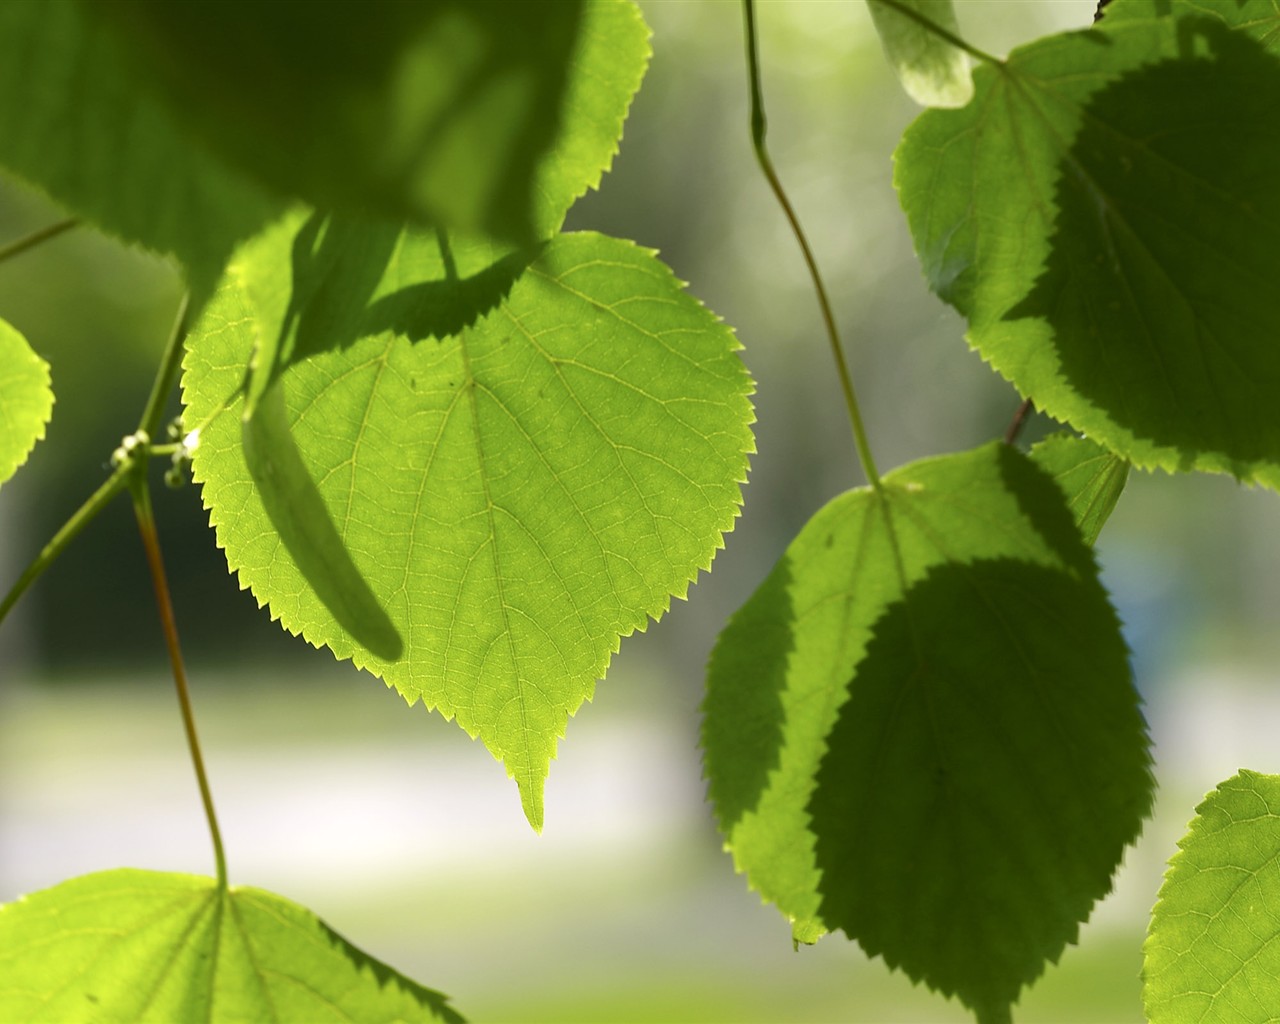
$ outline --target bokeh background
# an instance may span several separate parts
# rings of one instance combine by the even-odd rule
[[[862,482],[820,321],[796,246],[754,165],[749,145],[740,7],[729,0],[645,2],[655,53],[612,174],[571,212],[569,227],[602,230],[656,248],[696,295],[736,327],[757,386],[757,445],[743,514],[713,569],[659,624],[625,641],[607,679],[570,727],[548,782],[546,833],[533,835],[500,766],[454,726],[279,630],[227,573],[194,487],[156,490],[157,510],[233,881],[269,888],[309,906],[359,946],[450,996],[472,1021],[945,1021],[966,1015],[865,957],[840,935],[793,952],[786,921],[749,891],[722,850],[707,807],[696,745],[705,661],[720,627],[758,584],[801,525],[830,497]],[[1165,862],[1203,793],[1240,767],[1277,771],[1276,619],[1280,582],[1277,497],[1223,479],[1135,475],[1098,548],[1105,576],[1126,626],[1155,744],[1160,790],[1156,814],[1075,948],[1021,1001],[1020,1021],[1140,1021],[1140,942]],[[210,874],[212,862],[132,513],[123,499],[98,519],[0,627],[0,902],[88,871],[127,865]],[[964,344],[962,321],[926,291],[891,184],[893,145],[917,112],[890,74],[860,2],[762,2],[759,15],[772,152],[822,265],[836,305],[880,469],[1001,436],[1018,399]],[[3,588],[105,475],[110,451],[135,424],[178,299],[179,280],[167,264],[82,228],[0,266],[0,310],[51,364],[58,401],[47,439],[0,495],[0,584]],[[1049,32],[1088,26],[1094,0],[958,0],[962,29],[975,44],[998,53]],[[18,182],[0,182],[0,243],[48,224],[63,214]],[[1040,419],[1027,428],[1030,440],[1052,428]]]

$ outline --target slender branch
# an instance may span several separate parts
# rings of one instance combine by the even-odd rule
[[[120,466],[67,521],[26,568],[0,603],[0,621],[2,621],[23,594],[57,558],[71,542],[128,483],[128,467]]]
[[[750,95],[750,121],[753,146],[758,163],[787,219],[800,247],[811,277],[843,391],[860,462],[868,482],[878,491],[882,484],[873,459],[832,308],[816,261],[799,221],[774,168],[765,143],[767,127],[762,95],[753,0],[743,0]]]
[[[915,9],[897,0],[871,0],[871,2],[880,3],[890,8],[920,25],[928,31],[977,59],[983,62],[998,66],[1005,64],[1001,59],[980,49],[939,25]]]
[[[181,366],[185,333],[184,326],[189,303],[189,293],[183,293],[152,388],[138,427],[138,434],[143,434],[150,440],[158,435],[166,403],[175,386]]]
[[[181,648],[152,508],[146,474],[147,460],[139,459],[129,475],[131,496],[155,591],[158,610],[169,656],[187,740],[213,845],[218,886],[223,890],[227,888],[227,870],[222,840],[199,742]]]
[[[74,539],[128,483],[132,464],[131,451],[122,447],[113,458],[114,472],[67,521],[27,566],[0,603],[1,622],[24,593],[61,554]],[[181,362],[183,325],[189,299],[184,295],[145,409],[135,438],[142,440],[145,451],[151,452],[150,437],[158,431],[166,400],[174,385]],[[54,227],[64,231],[77,222],[69,221]],[[47,238],[54,228],[45,231]]]
[[[1034,410],[1034,404],[1032,398],[1026,398],[1021,403],[1007,429],[1003,440],[1006,445],[1011,445],[1015,443],[1029,416]]]
[[[38,230],[0,248],[0,262],[13,258],[77,226],[80,222],[78,218],[68,218]]]

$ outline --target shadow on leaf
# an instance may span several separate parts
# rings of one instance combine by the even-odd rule
[[[1125,846],[1136,837],[1153,800],[1147,735],[1115,614],[1096,580],[1003,557],[936,567],[880,617],[832,731],[808,808],[821,877],[821,917],[829,927],[842,929],[868,952],[974,1008],[980,1020],[1005,1020],[1017,994],[1073,941],[1096,900],[1106,894]]]
[[[1083,111],[1082,128],[1060,164],[1055,193],[1056,216],[1047,263],[1029,294],[1003,316],[1005,321],[1036,319],[1049,325],[1062,376],[1073,391],[1135,437],[1178,451],[1178,469],[1208,468],[1252,478],[1265,464],[1280,463],[1280,349],[1280,307],[1272,297],[1280,272],[1280,249],[1274,242],[1280,219],[1280,134],[1272,128],[1280,101],[1280,61],[1244,32],[1229,30],[1215,18],[1187,16],[1178,23],[1181,58],[1144,66],[1094,94]]]
[[[395,660],[403,653],[403,641],[397,629],[355,565],[296,446],[288,424],[281,390],[278,384],[267,391],[259,402],[255,414],[242,422],[243,448],[247,465],[268,516],[300,572],[341,627],[359,644],[381,659]]]

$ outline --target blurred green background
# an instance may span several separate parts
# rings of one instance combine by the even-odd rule
[[[694,293],[736,328],[757,385],[757,446],[743,515],[710,574],[660,623],[626,641],[595,701],[572,723],[548,782],[546,834],[532,835],[501,767],[457,729],[279,630],[227,573],[194,487],[156,490],[157,509],[233,880],[272,889],[308,905],[359,946],[452,997],[473,1021],[940,1021],[966,1018],[837,936],[794,953],[786,921],[749,891],[721,850],[705,801],[696,744],[703,666],[718,631],[817,507],[861,480],[837,383],[798,250],[754,165],[748,141],[740,11],[735,1],[643,3],[656,51],[612,174],[571,213],[569,228],[593,228],[657,248]],[[1135,475],[1098,551],[1127,630],[1157,749],[1158,811],[1082,938],[1023,1000],[1019,1020],[1140,1021],[1140,940],[1165,862],[1202,794],[1239,767],[1278,771],[1271,735],[1280,707],[1272,685],[1280,566],[1275,497],[1220,479]],[[0,628],[0,901],[90,870],[127,865],[210,873],[212,864],[132,514],[121,500],[87,531]],[[891,149],[916,112],[885,65],[862,3],[808,1],[759,5],[771,151],[827,275],[880,468],[999,437],[1019,401],[967,348],[960,320],[925,290],[891,185]],[[170,266],[79,229],[0,267],[0,310],[51,364],[58,402],[47,439],[0,495],[0,587],[7,584],[105,475],[110,452],[137,421],[179,294]],[[998,53],[1048,32],[1088,26],[1094,0],[959,1],[960,24],[975,44]],[[0,182],[0,243],[63,216],[22,185]],[[1028,440],[1051,427],[1033,421]]]

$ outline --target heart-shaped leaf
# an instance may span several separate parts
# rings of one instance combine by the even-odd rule
[[[836,498],[810,520],[768,578],[722,633],[710,662],[703,737],[710,792],[728,848],[754,887],[792,920],[797,939],[811,941],[827,929],[840,928],[872,954],[970,1005],[982,1020],[1004,1020],[1019,991],[1073,940],[1150,808],[1152,792],[1147,739],[1117,622],[1058,486],[1026,457],[1001,444],[925,461],[888,473],[881,490],[859,489]]]
[[[736,516],[751,443],[750,385],[731,332],[690,296],[650,251],[593,234],[559,235],[530,262],[477,241],[299,217],[278,225],[241,251],[190,340],[184,382],[187,428],[201,431],[193,466],[230,566],[284,627],[382,677],[412,701],[420,698],[481,738],[518,782],[526,815],[540,828],[544,777],[566,722],[592,691],[622,636],[642,628],[709,563]],[[252,416],[241,422],[245,363],[266,344],[278,365]]]

